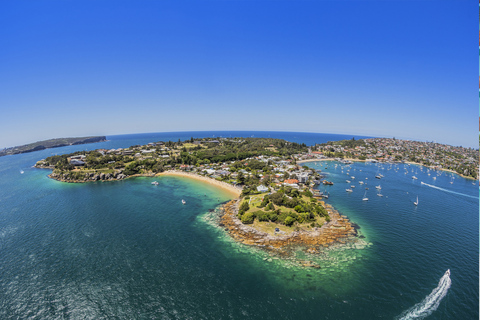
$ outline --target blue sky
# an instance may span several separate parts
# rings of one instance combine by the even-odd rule
[[[476,46],[478,13],[476,3],[469,1],[159,1],[86,0],[77,1],[0,1],[0,148],[59,137],[155,132],[207,130],[264,130],[339,133],[430,140],[455,145],[478,146],[477,50]]]

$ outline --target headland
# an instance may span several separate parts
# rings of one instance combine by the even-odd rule
[[[333,184],[325,179],[320,170],[314,170],[301,164],[310,161],[330,161],[335,160],[350,164],[354,161],[391,162],[407,162],[398,158],[398,154],[385,154],[379,151],[378,141],[348,140],[313,147],[315,151],[303,144],[292,143],[281,139],[261,138],[213,138],[193,139],[185,141],[153,142],[143,146],[107,150],[103,149],[87,152],[81,151],[66,155],[53,156],[37,162],[36,167],[54,169],[49,176],[56,180],[73,183],[121,180],[137,176],[158,177],[170,175],[195,179],[219,187],[232,194],[233,200],[225,205],[219,223],[236,240],[247,245],[255,246],[287,256],[293,247],[300,247],[309,253],[316,253],[333,244],[356,243],[359,238],[355,225],[327,204],[322,199],[328,195],[321,192],[315,186],[322,183],[328,185]],[[461,149],[454,163],[443,161],[450,166],[445,168],[436,157],[414,162],[423,165],[432,161],[438,168],[450,170],[454,167],[468,176],[472,167],[478,167],[478,152]],[[369,146],[375,142],[375,156]],[[396,144],[396,140],[381,141]],[[309,261],[305,266],[316,266]]]

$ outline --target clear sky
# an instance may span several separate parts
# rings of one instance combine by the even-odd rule
[[[79,1],[5,0],[0,2],[0,147],[7,147],[51,138],[153,132],[208,130],[262,130],[341,133],[435,141],[448,144],[478,147],[477,53],[478,11],[475,1],[274,1],[162,1],[84,0]]]

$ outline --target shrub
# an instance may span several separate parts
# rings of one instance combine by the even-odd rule
[[[284,194],[280,192],[278,192],[271,195],[270,196],[271,201],[276,205],[282,205],[284,196]]]
[[[264,214],[257,215],[258,220],[261,221],[269,221],[269,216],[267,214],[263,213]]]
[[[273,222],[277,221],[279,216],[276,213],[272,212],[268,214],[268,216],[269,220]]]
[[[249,205],[247,201],[245,201],[240,205],[239,212],[239,213],[243,215],[243,213],[244,213],[250,209]]]
[[[293,224],[296,220],[296,219],[290,216],[287,216],[284,222],[285,224],[285,225],[289,226],[293,225]]]
[[[252,212],[249,212],[242,215],[241,220],[242,223],[245,224],[252,224],[254,222],[255,216]]]

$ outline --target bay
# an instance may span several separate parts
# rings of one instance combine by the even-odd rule
[[[305,269],[287,261],[272,259],[263,251],[235,243],[213,222],[216,206],[230,199],[230,195],[212,186],[184,178],[169,177],[155,178],[161,184],[152,187],[153,178],[138,178],[115,182],[68,184],[46,178],[49,171],[31,168],[35,162],[50,155],[102,148],[110,149],[164,140],[185,140],[191,137],[268,136],[311,145],[331,140],[352,139],[346,135],[281,132],[176,132],[114,136],[107,136],[108,142],[59,148],[0,158],[0,319],[153,319],[394,319],[424,299],[437,285],[447,269],[451,270],[451,287],[428,319],[478,319],[478,240],[478,191],[471,181],[449,173],[427,172],[424,167],[403,165],[395,166],[358,163],[346,167],[338,163],[311,162],[306,165],[323,171],[335,184],[327,189],[330,194],[328,202],[358,225],[367,245],[364,249],[331,250],[325,255],[322,269]],[[356,187],[351,194],[345,192],[346,181],[353,173]],[[383,197],[377,196],[376,183],[381,184]],[[369,201],[361,201],[366,187]],[[386,177],[379,180],[374,177],[379,171]],[[413,204],[418,195],[419,206]],[[419,180],[410,179],[414,173]],[[361,191],[360,180],[365,182]]]

